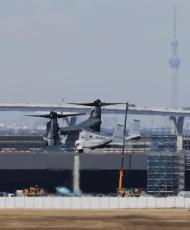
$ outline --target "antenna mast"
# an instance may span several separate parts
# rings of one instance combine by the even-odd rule
[[[173,9],[173,38],[171,42],[172,55],[170,59],[169,58],[169,63],[170,67],[172,70],[172,87],[171,102],[171,106],[175,108],[178,107],[178,71],[177,71],[179,67],[180,63],[180,59],[178,57],[178,49],[177,32],[177,23],[176,10],[176,6],[174,6]]]

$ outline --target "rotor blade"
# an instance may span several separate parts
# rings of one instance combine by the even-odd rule
[[[102,106],[116,105],[121,104],[127,104],[125,103],[106,103],[102,102],[101,105]]]
[[[87,113],[74,113],[60,114],[55,113],[55,117],[53,118],[62,118],[70,116],[77,116],[84,115]],[[46,114],[42,115],[26,115],[24,116],[37,117],[51,119],[52,118],[51,114]]]
[[[47,137],[50,130],[51,126],[51,121],[50,121],[46,123],[46,135]]]
[[[92,103],[69,103],[67,104],[77,105],[88,106],[92,107],[90,106],[94,106],[94,102]]]
[[[90,107],[95,106],[95,102],[91,103],[68,103],[70,104],[77,105],[90,106]],[[100,105],[101,106],[117,105],[120,104],[126,104],[124,103],[107,103],[101,102]]]
[[[77,116],[84,115],[87,113],[72,113],[68,114],[57,114],[57,118],[62,118],[70,116]]]
[[[46,114],[42,115],[23,115],[26,116],[35,117],[48,118],[50,119],[51,118],[50,114]]]

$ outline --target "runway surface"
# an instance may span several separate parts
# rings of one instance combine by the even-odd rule
[[[132,230],[161,230],[159,229],[166,230],[185,230],[189,229],[190,223],[190,210],[184,209],[152,209],[146,210],[142,209],[134,210],[136,209],[128,210],[101,210],[103,211],[95,210],[86,210],[88,211],[74,210],[27,210],[19,209],[17,210],[0,210],[0,229],[13,230],[11,229],[17,230],[42,229],[40,230],[64,229],[68,229],[72,230],[79,229],[96,229],[113,230],[118,229],[125,230],[123,229]]]

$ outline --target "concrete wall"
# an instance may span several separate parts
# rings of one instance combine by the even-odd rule
[[[123,198],[121,197],[0,197],[0,208],[30,208],[43,209],[41,208],[51,209],[55,208],[56,209],[108,209],[141,208],[190,208],[190,198],[178,197],[157,198],[151,197],[138,197],[140,198],[132,197]]]
[[[44,153],[36,153],[36,154],[29,152],[20,152],[0,153],[0,169],[23,170],[29,169],[30,170],[44,169],[44,170],[48,169],[59,170],[73,170],[73,162],[74,152],[56,152],[52,152]],[[100,150],[101,151],[94,154],[90,153],[82,153],[80,156],[80,170],[119,170],[121,162],[121,153],[104,153]],[[127,158],[125,158],[125,169],[138,170],[147,170],[147,152],[141,153],[129,153],[130,161],[130,167],[129,167]]]

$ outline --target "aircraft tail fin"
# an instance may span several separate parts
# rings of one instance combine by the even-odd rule
[[[133,129],[130,131],[130,135],[124,137],[126,141],[127,140],[130,140],[135,139],[140,137],[140,130],[139,125],[140,125],[138,120],[135,120],[133,125]],[[120,143],[122,143],[123,139],[123,137],[124,125],[117,124],[116,128],[113,134],[113,142]]]
[[[141,125],[140,120],[138,120],[134,119],[133,122],[132,129],[130,130],[130,134],[136,135],[140,135],[140,127]]]
[[[117,124],[116,128],[113,134],[113,139],[116,140],[120,140],[120,142],[123,138],[124,125]]]

